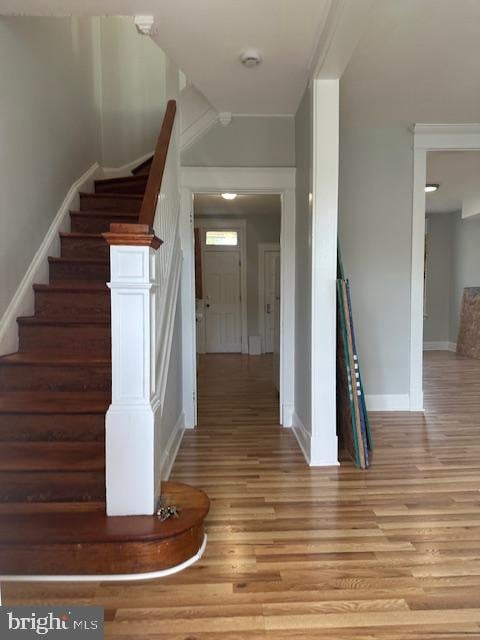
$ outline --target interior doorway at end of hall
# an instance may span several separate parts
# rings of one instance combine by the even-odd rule
[[[265,356],[272,361],[272,380],[280,391],[282,329],[281,318],[281,255],[282,203],[280,195],[268,194],[195,194],[194,199],[196,331],[197,354],[234,353],[252,356]],[[232,200],[225,200],[222,195],[236,195]]]

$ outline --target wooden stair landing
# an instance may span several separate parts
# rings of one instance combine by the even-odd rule
[[[204,539],[203,522],[209,510],[209,500],[205,493],[182,483],[167,482],[162,485],[167,504],[172,503],[181,509],[180,518],[162,522],[155,516],[106,517],[102,503],[82,507],[77,504],[51,505],[35,505],[28,510],[25,505],[12,505],[7,514],[4,506],[0,508],[0,576],[33,576],[118,575],[160,572],[182,564],[196,555],[201,547]]]
[[[148,162],[143,164],[138,175],[95,181],[95,193],[80,193],[80,210],[70,212],[71,231],[60,233],[61,256],[49,258],[49,284],[34,284],[35,305],[34,316],[18,318],[19,348],[17,353],[0,357],[0,575],[94,575],[157,572],[182,563],[196,554],[203,543],[203,520],[209,508],[208,498],[202,492],[180,484],[165,483],[172,501],[183,509],[179,519],[162,523],[155,517],[107,517],[105,501],[105,415],[111,400],[111,333],[109,279],[109,248],[102,235],[114,222],[137,223],[148,178]]]

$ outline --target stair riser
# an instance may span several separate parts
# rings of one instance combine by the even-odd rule
[[[72,354],[94,354],[99,358],[110,358],[111,347],[110,327],[84,326],[77,325],[71,326],[59,326],[19,325],[19,338],[20,352],[49,353],[53,355]]]
[[[0,366],[0,392],[5,391],[111,391],[111,367],[81,366],[6,366]]]
[[[110,180],[107,182],[97,181],[95,184],[95,193],[117,193],[139,195],[143,195],[145,191],[148,176],[140,176],[138,177],[133,177],[123,181],[121,179],[117,180]]]
[[[43,442],[47,441],[66,442],[102,442],[105,437],[105,415],[96,414],[0,414],[0,442]]]
[[[103,233],[110,230],[110,224],[115,222],[136,223],[138,220],[138,216],[119,217],[111,216],[107,217],[101,216],[95,216],[92,214],[81,215],[71,214],[71,228],[72,232],[93,233]]]
[[[70,502],[103,501],[105,497],[105,477],[103,472],[52,472],[36,472],[32,473],[8,472],[0,472],[0,502]]]
[[[109,247],[103,238],[88,239],[65,237],[61,237],[61,256],[68,258],[80,258],[103,259],[109,259]]]
[[[95,194],[80,194],[80,210],[110,210],[137,213],[139,213],[141,206],[141,198],[137,197],[117,197],[114,195],[109,196],[103,195],[97,197]]]
[[[108,262],[91,264],[87,263],[80,263],[72,262],[66,263],[50,262],[50,283],[66,281],[101,282],[105,282],[109,281],[110,273],[110,266]]]
[[[110,298],[109,291],[105,289],[105,292],[65,292],[37,291],[35,294],[35,314],[40,317],[84,318],[107,319],[110,317]]]

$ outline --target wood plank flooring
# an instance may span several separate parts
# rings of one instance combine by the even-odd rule
[[[250,640],[259,639],[386,640],[480,640],[480,362],[441,352],[426,353],[425,376],[427,414],[378,413],[372,415],[376,445],[371,469],[359,472],[348,460],[339,468],[311,469],[306,466],[292,433],[277,426],[277,395],[271,384],[271,359],[240,356],[203,356],[199,389],[199,429],[186,435],[171,479],[188,482],[206,490],[213,503],[206,525],[209,541],[204,558],[195,566],[178,575],[159,581],[131,584],[3,585],[4,603],[93,603],[107,608],[106,637],[127,640]]]

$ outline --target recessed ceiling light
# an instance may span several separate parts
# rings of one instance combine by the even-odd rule
[[[235,193],[222,193],[221,196],[226,200],[234,200],[237,196],[237,194]]]
[[[440,185],[438,184],[427,184],[425,187],[425,191],[426,193],[430,193],[434,192],[438,190]]]

